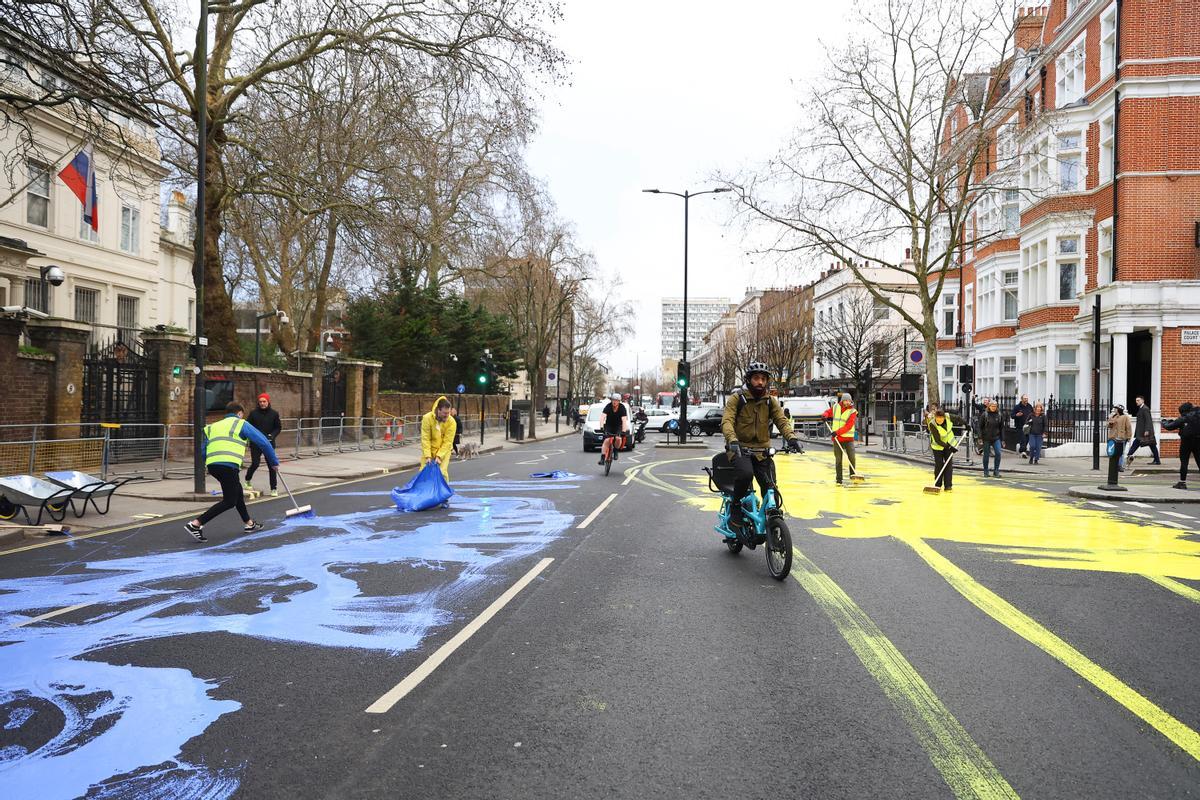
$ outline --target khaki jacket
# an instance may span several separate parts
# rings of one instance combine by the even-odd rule
[[[754,448],[765,448],[770,446],[770,424],[772,421],[787,439],[793,438],[791,422],[784,414],[781,406],[777,399],[769,394],[756,399],[747,391],[743,389],[730,395],[725,405],[721,429],[727,444],[735,441],[744,446]],[[739,397],[744,397],[745,402],[739,414]]]
[[[1128,415],[1120,414],[1122,415],[1113,416],[1108,419],[1108,437],[1115,440],[1122,441],[1129,441],[1133,434],[1131,421]]]

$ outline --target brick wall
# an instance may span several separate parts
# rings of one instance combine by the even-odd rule
[[[1195,223],[1200,217],[1200,176],[1177,176],[1172,178],[1152,176],[1122,178],[1119,184],[1121,212],[1118,224],[1118,279],[1124,280],[1194,279],[1200,276],[1200,249],[1195,248]]]
[[[7,425],[22,424],[44,424],[49,420],[51,387],[54,377],[55,361],[52,356],[18,354],[12,371],[5,376],[5,400],[0,406],[0,424]]]
[[[400,417],[424,415],[432,409],[433,404],[439,395],[389,392],[380,392],[376,416],[386,416],[390,415]],[[489,416],[500,416],[509,407],[509,395],[488,395],[485,414]],[[459,402],[460,414],[475,417],[479,416],[479,394],[464,394]],[[445,396],[453,403],[457,401],[453,393]],[[553,405],[552,397],[549,404]]]
[[[1164,328],[1162,342],[1162,396],[1155,409],[1165,418],[1177,417],[1179,405],[1186,401],[1200,406],[1200,371],[1195,366],[1200,363],[1200,345],[1181,345],[1181,328]],[[1164,454],[1178,455],[1178,441],[1166,440],[1162,445]]]
[[[1019,316],[1018,327],[1024,330],[1040,325],[1055,322],[1069,322],[1073,321],[1078,312],[1078,305],[1069,306],[1051,306],[1040,308],[1030,312],[1024,313]]]

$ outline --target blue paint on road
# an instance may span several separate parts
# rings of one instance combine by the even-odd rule
[[[562,534],[574,520],[541,497],[466,498],[439,519],[406,531],[395,526],[421,521],[421,515],[397,515],[392,507],[316,519],[293,518],[277,528],[216,546],[88,562],[71,573],[0,580],[0,782],[6,797],[73,798],[91,792],[105,798],[162,797],[226,798],[237,790],[242,765],[214,770],[181,758],[182,747],[219,718],[242,708],[236,700],[216,698],[219,681],[200,678],[183,668],[142,667],[125,663],[127,649],[109,663],[101,660],[118,645],[197,633],[228,633],[314,646],[362,648],[393,654],[415,649],[431,630],[451,622],[462,599],[488,582],[502,563],[533,555]],[[441,585],[414,595],[363,596],[355,578],[371,567],[397,564],[445,576]],[[17,628],[11,626],[53,609],[80,604],[89,606],[57,618]]]

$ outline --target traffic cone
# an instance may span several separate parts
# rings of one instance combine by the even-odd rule
[[[386,427],[384,436],[382,440],[386,442],[392,440],[392,434],[391,423],[389,422]]]

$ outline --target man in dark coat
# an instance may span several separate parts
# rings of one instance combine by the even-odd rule
[[[1019,401],[1015,406],[1011,415],[1018,435],[1018,450],[1022,457],[1026,457],[1028,445],[1028,434],[1024,432],[1024,425],[1028,423],[1033,413],[1033,407],[1029,400],[1028,395],[1022,394]]]
[[[281,431],[281,420],[279,414],[270,406],[270,395],[264,392],[257,397],[257,407],[251,411],[246,421],[265,436],[274,448],[277,437]],[[249,445],[251,457],[251,464],[245,475],[245,489],[252,489],[251,480],[258,467],[263,456],[262,450],[251,441]],[[269,477],[271,496],[278,496],[277,483],[277,476],[275,470],[269,470]]]
[[[1142,446],[1148,446],[1153,458],[1153,464],[1157,465],[1161,463],[1156,439],[1151,411],[1143,396],[1137,396],[1135,400],[1137,408],[1134,435],[1126,457],[1126,465],[1132,465],[1135,451]]]
[[[995,477],[999,477],[1001,456],[1001,440],[1003,435],[1004,421],[998,409],[998,403],[994,400],[990,400],[985,411],[979,416],[978,427],[979,438],[983,446],[983,476],[988,478],[990,457],[994,456],[995,463],[993,473]]]
[[[1173,487],[1177,489],[1187,489],[1186,482],[1190,459],[1194,458],[1200,471],[1200,409],[1195,408],[1189,401],[1179,405],[1179,415],[1176,419],[1163,422],[1163,429],[1179,431],[1180,481]]]

